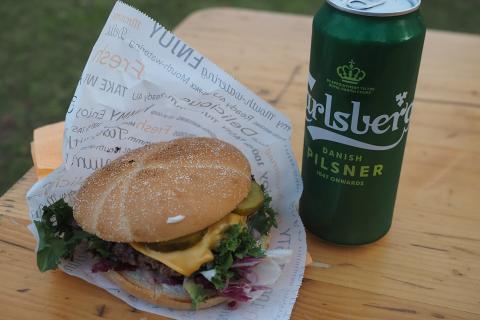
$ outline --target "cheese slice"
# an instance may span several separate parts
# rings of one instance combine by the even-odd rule
[[[218,222],[208,228],[207,232],[199,242],[193,246],[187,249],[167,252],[162,252],[154,250],[141,243],[129,243],[134,249],[151,258],[161,262],[184,276],[189,276],[199,269],[202,264],[213,261],[214,256],[211,250],[217,246],[221,239],[223,234],[229,226],[236,224],[245,224],[246,220],[246,217],[231,213]]]

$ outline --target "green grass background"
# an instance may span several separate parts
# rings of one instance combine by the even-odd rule
[[[22,174],[32,166],[30,155],[30,144],[33,129],[42,125],[63,120],[75,87],[89,53],[113,5],[114,0],[0,0],[0,195],[4,193]],[[313,15],[324,0],[197,0],[193,1],[177,0],[132,0],[127,2],[135,6],[153,17],[169,28],[173,28],[192,11],[213,6],[241,7],[309,15]],[[479,12],[480,8],[480,0],[423,0],[422,10],[427,26],[432,28],[480,34]]]

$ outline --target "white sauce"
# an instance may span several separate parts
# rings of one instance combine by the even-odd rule
[[[181,215],[175,215],[177,216],[168,217],[167,220],[167,224],[172,224],[180,222],[185,219],[185,216]]]

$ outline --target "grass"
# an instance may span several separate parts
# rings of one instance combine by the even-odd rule
[[[4,193],[22,174],[32,166],[29,144],[32,138],[32,130],[36,127],[63,119],[85,61],[115,1],[99,0],[51,0],[45,1],[21,0],[0,0],[0,7],[0,94],[0,195]],[[128,2],[150,15],[171,29],[191,12],[205,7],[218,6],[244,7],[258,9],[312,15],[324,1],[308,0],[231,0],[200,0],[190,1],[168,0],[133,0]],[[432,28],[474,33],[480,34],[480,25],[477,18],[480,7],[478,0],[424,0],[422,10],[428,27]]]

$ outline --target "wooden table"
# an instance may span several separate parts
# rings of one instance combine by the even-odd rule
[[[315,262],[306,269],[305,278],[292,316],[296,319],[480,319],[480,36],[429,31],[427,35],[412,124],[407,146],[392,230],[385,238],[372,245],[351,248],[328,245],[312,236],[308,236],[309,250]],[[183,21],[176,29],[177,34],[291,118],[294,126],[292,143],[298,162],[301,160],[311,17],[231,9],[210,9],[196,12]],[[25,227],[28,223],[25,193],[36,179],[31,170],[0,199],[0,319],[31,319],[34,315],[40,319],[154,319],[158,317],[137,311],[103,291],[82,281],[59,272],[40,273],[35,266],[34,240]]]

